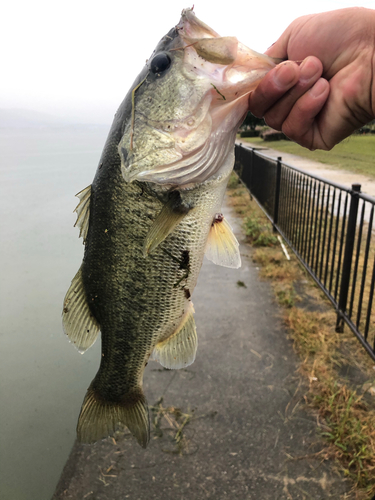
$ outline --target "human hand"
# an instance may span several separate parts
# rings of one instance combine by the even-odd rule
[[[304,16],[293,21],[279,39],[266,53],[271,56],[290,60],[277,66],[266,75],[255,90],[250,94],[249,109],[255,116],[264,117],[268,125],[283,132],[294,141],[310,149],[321,149],[328,150],[358,128],[375,118],[375,10],[360,8],[349,8],[318,14]],[[297,61],[303,61],[300,66]]]

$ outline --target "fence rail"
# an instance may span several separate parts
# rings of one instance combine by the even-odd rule
[[[342,332],[346,322],[370,355],[375,361],[375,324],[372,312],[375,283],[375,264],[374,199],[360,192],[360,184],[354,184],[349,188],[307,173],[283,162],[281,156],[276,159],[268,156],[255,149],[236,145],[235,152],[235,170],[271,221],[274,227],[287,242],[299,260],[333,304],[337,314],[336,331]]]

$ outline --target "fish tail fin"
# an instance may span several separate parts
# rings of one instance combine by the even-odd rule
[[[113,435],[118,428],[122,425],[126,426],[137,440],[142,447],[146,448],[150,438],[150,427],[147,402],[143,393],[140,388],[132,393],[128,394],[119,402],[114,402],[105,400],[90,386],[85,397],[81,410],[77,426],[77,437],[80,442],[87,443],[92,443],[109,436]]]

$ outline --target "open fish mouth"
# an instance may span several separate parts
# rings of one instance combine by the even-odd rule
[[[176,27],[177,30],[184,30],[185,36],[187,37],[200,39],[205,38],[213,38],[221,36],[210,27],[198,18],[196,16],[193,11],[193,8],[182,9],[181,18],[179,22]]]
[[[192,9],[184,9],[180,21],[176,28],[185,45],[185,53],[190,46],[201,59],[208,63],[221,66],[221,68],[214,68],[206,64],[206,69],[216,81],[218,85],[217,90],[228,91],[226,96],[224,100],[231,100],[240,97],[249,93],[254,89],[254,85],[250,86],[251,83],[263,77],[265,73],[275,66],[274,60],[266,55],[255,52],[247,47],[232,36],[222,37],[216,32],[196,17]],[[229,95],[228,92],[233,86],[236,86]]]

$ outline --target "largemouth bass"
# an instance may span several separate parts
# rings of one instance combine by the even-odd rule
[[[150,357],[170,369],[185,367],[195,361],[197,338],[191,296],[197,281],[204,254],[216,264],[239,268],[240,256],[236,239],[220,211],[226,185],[234,163],[234,143],[237,130],[247,112],[248,94],[276,63],[270,58],[252,51],[232,37],[222,37],[198,19],[191,9],[183,10],[180,22],[163,37],[117,111],[92,184],[78,194],[77,221],[85,246],[83,262],[65,297],[63,312],[63,328],[71,342],[82,352],[92,346],[101,330],[102,352],[100,367],[86,394],[77,425],[78,440],[90,443],[113,434],[118,427],[126,426],[143,447],[147,446],[150,434],[147,402],[142,389],[143,373]]]

